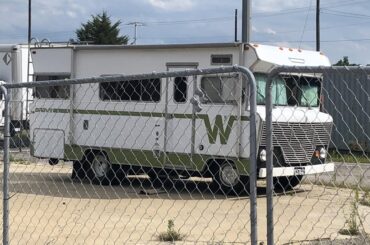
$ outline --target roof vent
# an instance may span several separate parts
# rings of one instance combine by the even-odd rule
[[[216,55],[211,55],[211,65],[232,65],[232,54],[218,54]]]

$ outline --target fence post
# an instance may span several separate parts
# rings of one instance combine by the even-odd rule
[[[267,245],[274,245],[274,228],[273,205],[273,195],[274,191],[273,180],[273,136],[272,111],[273,107],[272,96],[272,81],[278,73],[279,67],[277,67],[272,70],[268,76],[266,84],[266,108],[265,106],[266,114],[266,182],[267,188],[266,186],[267,218]]]
[[[252,72],[248,69],[244,67],[237,67],[248,79],[250,91],[250,136],[249,141],[250,139],[250,173],[249,177],[250,183],[250,209],[251,231],[251,245],[257,245],[257,193],[257,142],[256,133],[257,135],[256,118],[256,107],[257,109],[256,94],[257,88],[255,78]],[[245,106],[248,106],[247,102]]]
[[[9,245],[9,188],[8,184],[9,172],[9,140],[10,136],[9,127],[9,99],[7,90],[4,86],[0,86],[1,92],[3,93],[5,102],[4,109],[4,139],[3,168],[3,245]]]

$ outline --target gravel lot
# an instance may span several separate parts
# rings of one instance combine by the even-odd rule
[[[176,229],[186,236],[183,242],[179,242],[175,244],[224,244],[231,243],[248,244],[250,227],[249,216],[249,196],[228,198],[211,192],[207,182],[203,180],[179,181],[160,190],[151,189],[148,179],[144,176],[131,177],[119,186],[109,187],[95,186],[85,181],[70,180],[71,165],[67,162],[52,167],[42,162],[32,163],[19,161],[11,166],[10,185],[11,192],[10,207],[10,238],[13,244],[154,244],[159,243],[156,236],[166,229],[168,220],[174,220]],[[339,230],[346,227],[346,222],[351,212],[351,205],[354,199],[354,192],[350,189],[311,184],[312,180],[305,179],[305,183],[290,192],[276,194],[274,207],[275,223],[275,244],[352,244],[365,244],[370,242],[363,240],[364,235],[351,238],[337,234]],[[260,241],[266,243],[266,212],[265,189],[262,185],[258,190],[258,236]],[[363,232],[370,233],[370,208],[360,205],[358,209],[363,225]],[[317,177],[312,179],[318,181]]]

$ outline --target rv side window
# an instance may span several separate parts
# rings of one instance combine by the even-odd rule
[[[203,77],[201,81],[201,89],[205,94],[205,98],[204,103],[236,103],[238,97],[237,95],[239,86],[239,91],[243,89],[240,88],[238,76],[213,76],[211,77]]]
[[[46,99],[68,99],[70,96],[70,86],[68,85],[57,85],[59,86],[54,86],[36,87],[35,90],[35,97],[41,99],[39,98]],[[68,79],[70,77],[68,76],[48,76],[44,75],[42,76],[36,76],[36,81],[58,80],[64,79]]]
[[[100,94],[99,92],[100,99],[107,101],[139,101],[156,102],[160,101],[160,79],[147,79],[143,80],[135,80],[115,82],[100,83]]]
[[[186,102],[187,98],[187,78],[185,77],[176,77],[174,81],[174,101],[180,103]]]

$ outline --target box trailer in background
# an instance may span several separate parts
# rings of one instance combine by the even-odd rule
[[[33,69],[32,62],[28,69],[28,66],[28,45],[0,44],[0,84],[19,83],[28,81],[32,81],[32,77]],[[18,131],[22,128],[28,128],[28,120],[27,116],[28,112],[28,103],[32,97],[32,90],[24,88],[19,89],[14,89],[10,90],[10,99],[11,133]],[[0,117],[0,127],[4,127],[4,119],[3,115],[4,105],[4,99],[1,94]],[[28,75],[30,79],[26,79]]]
[[[324,85],[323,89],[324,103],[324,110],[333,117],[334,125],[332,135],[332,141],[331,148],[344,151],[361,151],[370,152],[370,78],[362,69],[358,69],[347,71],[334,70],[324,74]]]

